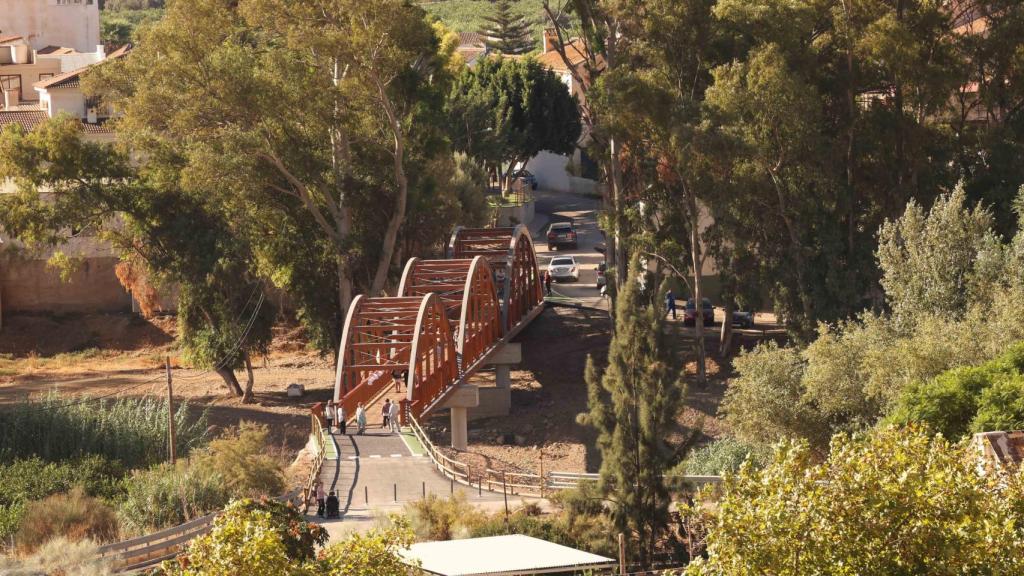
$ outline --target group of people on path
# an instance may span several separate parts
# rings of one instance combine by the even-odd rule
[[[328,433],[331,434],[336,426],[339,434],[347,434],[347,421],[344,407],[340,403],[336,404],[333,400],[329,400],[324,409],[324,419]],[[381,428],[392,433],[400,433],[400,406],[398,402],[393,402],[388,397],[381,408],[382,422]],[[357,436],[365,433],[367,426],[367,413],[363,403],[359,403],[355,415],[355,419],[357,427]]]
[[[340,502],[336,494],[332,489],[325,498],[325,495],[322,481],[317,480],[315,488],[315,496],[317,504],[317,516],[323,518],[338,518],[340,515]]]

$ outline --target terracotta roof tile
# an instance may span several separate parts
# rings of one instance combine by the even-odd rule
[[[557,50],[551,50],[537,57],[537,61],[544,66],[555,71],[566,72],[570,70]],[[585,48],[583,43],[580,39],[575,39],[565,45],[566,54],[574,67],[579,65],[586,61],[586,57],[584,52]]]
[[[48,116],[46,112],[41,110],[35,111],[0,111],[0,130],[6,129],[10,125],[19,124],[26,130],[31,130],[47,120]]]
[[[461,46],[484,47],[484,38],[481,34],[474,32],[459,32],[459,45]]]
[[[48,114],[44,111],[39,110],[35,111],[0,111],[0,131],[11,125],[18,124],[27,131],[33,130],[49,119]],[[83,120],[81,123],[82,132],[88,134],[114,134],[113,129],[109,127],[105,121],[93,124],[88,123]]]
[[[36,88],[50,89],[53,88],[75,88],[80,87],[80,74],[93,65],[89,65],[42,80],[32,84]],[[131,50],[131,44],[127,44],[108,55],[103,61],[106,61],[123,57]]]

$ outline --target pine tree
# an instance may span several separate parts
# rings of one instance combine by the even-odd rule
[[[496,0],[494,15],[483,18],[488,23],[478,32],[485,38],[484,42],[488,50],[499,52],[503,54],[524,54],[533,50],[534,42],[530,33],[530,26],[524,18],[515,16],[512,11],[512,6],[510,0]]]
[[[612,504],[611,511],[616,527],[631,538],[630,549],[639,565],[650,567],[655,546],[668,524],[670,497],[664,474],[681,458],[668,439],[677,426],[677,418],[682,408],[684,391],[680,368],[663,320],[663,310],[642,292],[637,279],[641,273],[638,260],[634,257],[629,277],[616,297],[616,329],[609,348],[607,368],[602,372],[588,359],[585,376],[588,387],[589,412],[581,417],[581,422],[594,428],[598,433],[598,447],[601,453],[600,489]]]

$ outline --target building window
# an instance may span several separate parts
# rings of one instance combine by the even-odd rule
[[[82,4],[82,0],[56,0],[56,4],[59,5],[77,5]]]
[[[15,92],[20,96],[21,92],[21,75],[0,75],[0,86],[4,91]]]
[[[39,76],[39,81],[42,81],[53,77],[55,75],[52,73],[40,73]]]

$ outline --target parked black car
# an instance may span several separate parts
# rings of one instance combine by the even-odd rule
[[[578,245],[577,233],[572,222],[555,222],[550,225],[548,230],[547,237],[548,249],[552,250],[566,246],[576,249]]]

